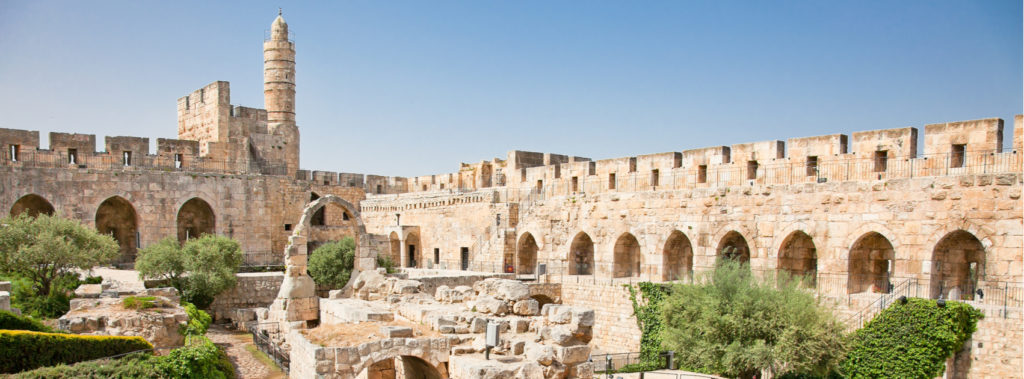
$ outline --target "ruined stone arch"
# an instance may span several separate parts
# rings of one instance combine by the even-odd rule
[[[177,236],[179,242],[184,243],[187,239],[196,238],[205,234],[216,234],[216,217],[212,207],[208,202],[198,197],[193,197],[183,203],[178,209],[176,218]]]
[[[580,231],[573,237],[567,253],[567,263],[568,269],[567,271],[569,275],[594,275],[594,243],[592,238],[586,232]]]
[[[326,207],[322,207],[316,211],[310,221],[312,226],[325,226],[326,222]],[[310,202],[317,200],[321,197],[317,192],[311,191],[310,194]]]
[[[880,293],[887,293],[891,291],[890,282],[895,270],[895,248],[889,239],[879,232],[871,231],[859,236],[850,247],[848,262],[848,293],[859,293],[868,291]]]
[[[639,277],[641,274],[641,251],[640,244],[637,238],[631,233],[626,232],[620,235],[616,240],[613,249],[613,270],[611,274],[612,278],[631,277]]]
[[[350,365],[349,378],[361,377],[366,372],[368,378],[379,378],[383,379],[396,378],[390,374],[397,374],[397,361],[401,363],[405,372],[401,377],[411,379],[439,379],[448,377],[446,364],[448,357],[444,352],[422,347],[407,347],[409,341],[429,344],[429,341],[414,339],[391,339],[390,348],[380,350],[361,357],[360,361]],[[386,368],[390,364],[392,372],[388,373]],[[376,369],[380,370],[377,374],[370,373]],[[341,377],[346,377],[344,370]]]
[[[354,239],[356,246],[356,265],[355,270],[352,275],[353,280],[356,276],[358,270],[373,269],[375,266],[375,261],[365,265],[360,265],[360,258],[375,258],[365,245],[365,227],[362,221],[358,208],[347,201],[337,196],[328,194],[306,205],[300,219],[297,227],[293,230],[292,237],[296,236],[301,237],[304,241],[308,240],[313,216],[318,210],[328,204],[333,204],[339,206],[349,213],[353,222]],[[290,252],[291,242],[285,250]]]
[[[399,265],[401,261],[400,259],[402,239],[397,232],[393,231],[389,235],[389,254],[387,255],[393,264]]]
[[[693,246],[688,236],[680,230],[672,230],[664,243],[662,251],[662,281],[671,281],[689,278],[692,276],[693,266]]]
[[[18,199],[12,206],[10,213],[11,216],[17,216],[23,213],[27,212],[30,217],[35,217],[40,214],[53,215],[55,210],[51,203],[41,196],[34,194],[28,194]]]
[[[517,241],[516,250],[516,268],[515,272],[518,274],[534,274],[538,259],[538,255],[539,247],[535,237],[531,233],[527,232],[522,234]]]
[[[717,229],[708,242],[706,256],[716,261],[721,253],[721,242],[731,233],[736,233],[742,236],[748,247],[748,258],[756,256],[755,252],[756,246],[756,240],[751,240],[746,237],[750,236],[757,237],[756,230],[752,230],[742,223],[738,222],[731,222]]]
[[[119,196],[113,196],[106,199],[96,207],[95,218],[95,225],[98,233],[110,235],[116,240],[119,246],[120,254],[116,261],[118,263],[133,263],[137,253],[138,243],[138,226],[139,222],[138,215],[133,205],[127,200]]]
[[[817,264],[818,260],[817,249],[812,237],[807,233],[801,230],[796,230],[788,233],[781,243],[777,252],[777,268],[795,277],[806,277],[813,283],[817,275]]]
[[[730,230],[720,238],[715,250],[716,254],[716,259],[731,259],[741,263],[750,263],[751,251],[750,245],[744,235],[735,230]]]
[[[948,233],[934,245],[931,260],[931,284],[930,297],[935,298],[942,298],[958,300],[965,299],[973,299],[974,292],[978,289],[978,282],[984,280],[987,249],[979,238],[972,233],[962,229],[958,229]]]

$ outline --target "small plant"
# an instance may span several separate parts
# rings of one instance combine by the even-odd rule
[[[378,255],[377,260],[377,266],[385,268],[386,272],[389,274],[395,273],[398,270],[395,270],[395,262],[388,256],[384,256]]]
[[[146,296],[142,297],[138,296],[128,296],[122,300],[122,306],[126,309],[142,310],[156,307],[159,305],[158,301],[155,297],[151,296]]]

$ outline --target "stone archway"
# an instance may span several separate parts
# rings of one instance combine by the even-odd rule
[[[420,238],[418,233],[414,232],[411,232],[405,236],[406,254],[405,261],[406,263],[406,267],[416,268],[414,267],[423,267],[425,266],[421,258],[422,256]]]
[[[389,235],[389,253],[387,257],[395,266],[399,266],[401,261],[400,258],[401,250],[401,246],[402,242],[397,232],[391,232]]]
[[[860,237],[850,248],[848,263],[848,293],[858,293],[868,291],[887,293],[891,290],[889,283],[893,274],[892,269],[895,253],[892,243],[884,236],[877,232],[868,232]]]
[[[631,277],[636,277],[640,276],[641,252],[639,243],[635,236],[630,233],[624,233],[616,240],[613,251],[613,269],[612,278]]]
[[[212,207],[203,199],[196,197],[188,200],[180,207],[176,218],[177,232],[177,239],[182,243],[191,238],[197,238],[205,234],[214,234],[216,221]]]
[[[590,236],[584,232],[580,232],[573,238],[568,255],[568,275],[594,275],[594,243]]]
[[[14,217],[27,212],[28,216],[35,217],[40,214],[44,214],[52,216],[55,212],[54,206],[44,198],[35,194],[29,194],[20,198],[15,202],[10,211],[10,215]]]
[[[536,241],[532,234],[527,232],[520,237],[517,245],[516,274],[534,274],[537,263],[537,254],[539,249]]]
[[[403,355],[388,359],[382,359],[374,363],[365,369],[366,374],[365,379],[441,379],[445,377],[439,370],[422,359],[415,356]]]
[[[730,259],[740,263],[749,263],[750,259],[750,251],[749,246],[745,238],[738,231],[728,231],[722,238],[716,250],[717,259]]]
[[[120,250],[120,254],[116,261],[120,263],[133,263],[137,253],[138,241],[138,217],[134,207],[125,198],[114,196],[103,201],[96,210],[95,225],[98,233],[111,235],[118,243]]]
[[[693,265],[693,252],[692,245],[689,239],[685,234],[678,230],[673,230],[666,241],[663,250],[663,264],[662,281],[669,281],[679,280],[691,277]]]
[[[816,278],[817,270],[817,259],[816,248],[811,237],[804,232],[799,230],[791,233],[785,238],[778,253],[778,269],[782,270],[796,277],[807,277],[812,284]]]
[[[985,271],[985,249],[981,241],[971,233],[963,230],[956,230],[945,235],[934,247],[932,258],[931,289],[931,297],[958,300],[972,300],[979,280],[983,280]]]
[[[326,226],[326,207],[321,207],[313,216],[311,220],[311,226]],[[315,192],[310,192],[310,202],[314,201],[320,198],[320,195]]]

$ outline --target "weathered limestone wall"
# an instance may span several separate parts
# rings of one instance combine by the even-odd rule
[[[215,321],[232,317],[236,309],[253,308],[268,308],[277,295],[284,277],[283,272],[268,272],[266,273],[242,273],[236,274],[237,283],[234,288],[218,295],[210,307],[210,313]]]
[[[595,313],[594,336],[590,344],[603,353],[632,352],[640,351],[640,330],[633,315],[633,311],[628,291],[622,285],[630,282],[621,280],[594,280],[590,277],[581,276],[562,281],[561,291],[562,303],[574,306],[580,306],[593,309]]]
[[[957,358],[952,371],[955,378],[994,377],[1007,378],[1020,377],[1024,371],[1024,347],[1021,342],[1024,338],[1024,325],[1019,318],[1004,318],[988,316],[979,321],[977,330],[966,345],[966,349],[957,354]]]
[[[80,221],[89,226],[95,226],[97,213],[104,200],[116,197],[124,199],[134,209],[126,217],[134,220],[139,239],[138,246],[145,247],[165,237],[178,235],[177,215],[183,204],[193,198],[198,198],[209,205],[213,212],[215,232],[239,240],[246,255],[246,262],[256,264],[281,264],[283,250],[292,225],[297,221],[314,188],[322,195],[334,194],[354,203],[362,199],[363,195],[361,188],[315,185],[307,181],[297,181],[281,176],[241,175],[226,175],[206,173],[168,172],[152,170],[124,171],[84,169],[32,168],[0,166],[0,209],[8,210],[23,196],[33,194],[41,196],[53,206],[56,211]],[[134,241],[134,236],[118,236],[129,240]],[[333,227],[347,225],[342,223]]]

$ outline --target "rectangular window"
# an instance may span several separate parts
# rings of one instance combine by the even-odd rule
[[[654,169],[651,173],[651,185],[656,188],[659,184],[660,178],[660,174],[658,169]]]
[[[752,161],[748,161],[747,168],[747,179],[750,180],[756,179],[757,175],[758,163],[756,160],[750,160]]]
[[[11,161],[19,161],[20,159],[20,145],[15,145],[11,144],[9,150],[9,156]]]
[[[73,165],[77,163],[78,159],[77,158],[77,149],[68,149],[68,163]]]
[[[287,231],[291,231],[292,229],[292,224],[284,224],[284,230]]]
[[[637,171],[637,163],[636,158],[629,158],[628,163],[629,172],[631,173]]]
[[[383,192],[382,185],[378,184],[376,187],[376,193],[378,194],[382,194]]]
[[[179,169],[182,168],[183,164],[183,154],[175,154],[174,157],[174,167]]]
[[[347,221],[350,220],[350,216],[347,212],[343,212],[343,221]]]
[[[698,183],[707,183],[707,172],[708,168],[707,165],[699,165],[698,167],[697,180]]]
[[[439,264],[440,258],[440,249],[438,248],[434,248],[434,264]]]
[[[525,167],[520,170],[521,182],[525,182],[527,178],[527,175]]]
[[[952,150],[950,160],[950,167],[955,168],[964,167],[965,162],[966,148],[966,144],[952,144]]]
[[[818,156],[807,156],[806,171],[806,176],[816,176],[818,172]]]
[[[422,186],[422,191],[426,191],[428,190],[428,186],[425,184],[423,185]]]
[[[560,165],[555,165],[554,168],[554,178],[559,179],[561,175]]]
[[[130,151],[123,151],[122,158],[122,162],[124,166],[131,166],[132,164],[132,152]]]
[[[445,189],[445,184],[443,183],[440,184],[440,189],[443,190]]]
[[[673,162],[673,168],[680,168],[682,165],[682,154],[677,152],[678,153],[674,153]]]
[[[616,174],[614,173],[610,173],[609,175],[608,188],[613,190],[616,189]]]
[[[882,151],[876,151],[874,154],[874,172],[885,172],[887,168],[887,149]]]
[[[578,177],[574,176],[573,176],[571,180],[571,188],[572,192],[578,192]]]
[[[596,175],[596,162],[589,162],[588,165],[588,175],[592,175],[590,176]]]

